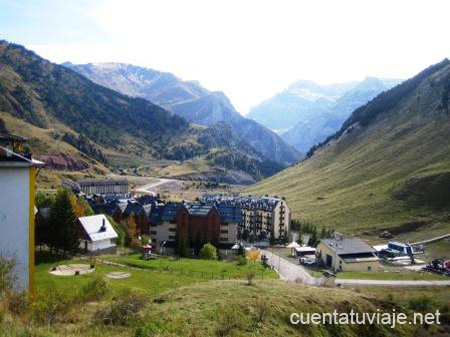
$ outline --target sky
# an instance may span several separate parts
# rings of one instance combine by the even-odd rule
[[[359,80],[367,76],[390,78],[409,78],[428,66],[450,56],[449,26],[450,0],[430,0],[426,1],[344,0],[155,0],[20,0],[0,0],[0,38],[23,45],[51,61],[58,63],[122,62],[173,73],[184,80],[198,80],[206,89],[224,91],[241,114],[246,114],[250,108],[269,98],[297,80],[306,79],[322,84]]]

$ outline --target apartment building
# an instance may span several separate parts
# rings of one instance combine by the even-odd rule
[[[105,180],[99,179],[87,179],[79,181],[80,191],[87,195],[98,195],[119,194],[121,195],[128,194],[129,190],[129,184],[127,179],[109,179]]]
[[[270,238],[279,239],[289,236],[291,217],[291,212],[284,197],[283,198],[266,196],[259,197],[255,196],[235,196],[213,195],[206,195],[202,198],[202,202],[209,203],[214,203],[218,205],[235,205],[241,208],[242,223],[238,230],[238,237],[249,242],[260,241]]]
[[[182,236],[191,247],[198,247],[207,242],[209,242],[220,248],[229,248],[237,242],[238,236],[238,228],[242,221],[241,212],[239,206],[229,205],[219,205],[199,203],[190,204],[170,202],[165,205],[160,205],[153,208],[150,217],[150,234],[152,238],[152,243],[159,247],[163,241],[169,246],[175,244],[177,236]]]

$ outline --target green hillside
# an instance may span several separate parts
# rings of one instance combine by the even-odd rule
[[[357,109],[345,123],[342,129],[319,146],[312,149],[309,158],[249,188],[247,192],[264,194],[268,193],[286,196],[295,218],[322,226],[332,227],[347,234],[354,233],[377,237],[381,231],[388,229],[406,239],[426,238],[450,231],[450,115],[448,107],[450,84],[450,62],[446,60],[427,69],[415,77],[380,95],[361,108]]]

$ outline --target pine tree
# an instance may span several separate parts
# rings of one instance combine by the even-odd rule
[[[72,207],[71,198],[71,194],[68,190],[62,189],[57,192],[55,199],[50,211],[50,223],[49,228],[51,232],[49,235],[49,243],[52,247],[66,251],[75,251],[78,249],[80,237],[80,231],[77,227],[77,218]]]
[[[308,246],[313,247],[315,247],[316,246],[318,242],[317,231],[315,227],[313,227],[312,230],[308,243]]]
[[[186,241],[182,235],[177,235],[176,240],[177,245],[176,248],[176,253],[180,258],[188,256],[187,255],[187,245]]]
[[[327,231],[326,227],[322,227],[320,238],[326,238],[327,236],[328,231]]]

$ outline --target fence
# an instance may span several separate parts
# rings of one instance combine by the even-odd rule
[[[174,275],[181,275],[201,278],[213,280],[214,279],[221,280],[225,280],[242,279],[246,278],[248,273],[253,272],[255,273],[255,278],[258,279],[270,278],[269,276],[265,276],[265,271],[263,270],[258,271],[250,270],[242,274],[238,273],[237,274],[229,275],[225,273],[217,273],[204,271],[192,270],[181,268],[175,268],[167,266],[162,267],[156,266],[145,266],[131,262],[115,262],[100,260],[99,262],[106,264],[121,266],[126,267],[131,267],[135,269],[145,270],[149,270],[157,272],[166,273]]]

